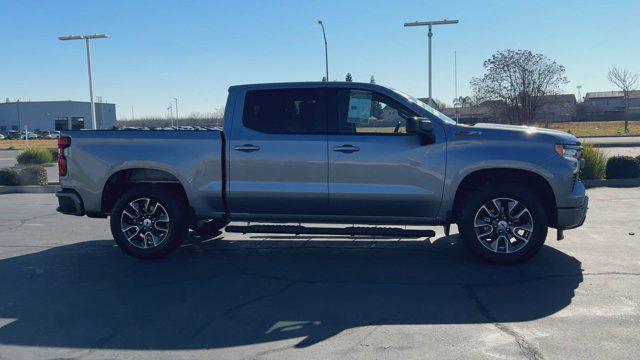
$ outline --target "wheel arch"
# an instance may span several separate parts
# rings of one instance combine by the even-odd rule
[[[142,184],[148,184],[156,186],[160,186],[172,191],[183,200],[186,205],[189,206],[188,198],[184,187],[180,181],[176,176],[165,170],[145,168],[129,168],[116,171],[106,181],[102,191],[101,202],[101,211],[105,214],[109,214],[118,198],[120,196],[134,186]]]
[[[488,168],[474,171],[466,175],[457,187],[453,202],[451,217],[451,222],[456,222],[464,204],[464,199],[474,190],[478,188],[489,184],[510,183],[524,186],[530,189],[542,203],[550,226],[555,226],[557,219],[557,208],[555,194],[552,187],[544,177],[533,171],[520,169],[508,168]]]

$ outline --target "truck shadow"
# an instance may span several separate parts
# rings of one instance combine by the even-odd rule
[[[288,339],[296,347],[310,346],[350,328],[388,324],[467,324],[516,322],[534,320],[554,314],[569,305],[582,279],[581,262],[547,245],[536,258],[519,266],[496,266],[479,263],[466,253],[456,236],[444,237],[432,243],[425,241],[371,241],[367,239],[269,239],[236,240],[232,234],[223,239],[187,243],[171,257],[156,261],[139,261],[126,256],[109,240],[88,241],[0,260],[0,344],[9,345],[85,348],[134,349],[203,349],[247,345]]]

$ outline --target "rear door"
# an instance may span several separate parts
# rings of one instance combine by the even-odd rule
[[[231,213],[240,214],[262,214],[309,215],[326,214],[328,210],[328,188],[327,119],[325,91],[320,89],[304,88],[300,89],[284,89],[252,90],[245,92],[241,120],[235,123],[231,131],[229,151],[229,208]]]
[[[376,92],[351,89],[336,89],[331,94],[333,112],[330,116],[330,134],[328,139],[329,165],[329,208],[332,214],[370,217],[431,218],[437,215],[441,201],[444,181],[446,154],[444,134],[440,126],[435,123],[436,143],[422,146],[419,135],[406,133],[405,116],[417,116],[414,112],[388,96]]]

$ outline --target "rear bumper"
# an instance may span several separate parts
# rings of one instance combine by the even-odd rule
[[[75,191],[68,189],[63,189],[60,191],[56,192],[56,196],[58,199],[59,205],[56,210],[61,213],[71,215],[81,216],[85,215],[84,205],[82,199]]]
[[[557,208],[557,229],[571,229],[576,228],[582,225],[586,218],[588,208],[588,204],[589,200],[588,196],[584,196],[584,203],[580,207],[572,208]]]

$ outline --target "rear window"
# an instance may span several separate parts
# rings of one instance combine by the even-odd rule
[[[322,91],[317,89],[282,89],[278,90],[256,90],[246,92],[243,114],[243,123],[246,128],[265,133],[280,134],[324,134],[327,130],[326,105]]]

